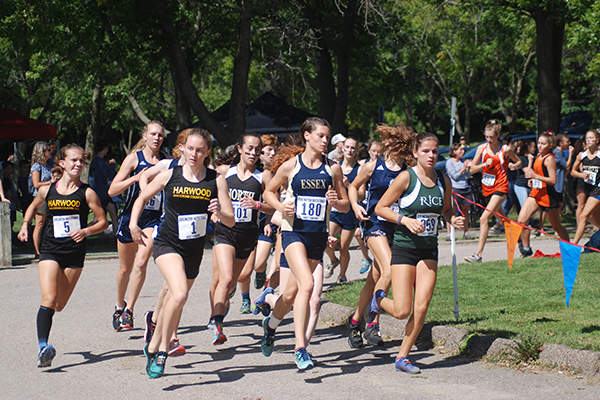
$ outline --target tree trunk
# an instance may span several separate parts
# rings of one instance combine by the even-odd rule
[[[91,122],[86,136],[85,147],[85,151],[95,155],[95,145],[100,135],[101,123],[102,97],[102,84],[99,77],[94,85],[92,99]],[[88,183],[89,166],[85,166],[80,179],[84,182]]]
[[[538,91],[538,134],[550,129],[555,132],[559,132],[561,117],[561,92],[560,77],[565,24],[552,13],[543,9],[539,6],[534,6],[533,11],[533,15],[536,22],[536,46],[538,79],[537,77]]]
[[[324,41],[320,39],[320,49],[318,52],[318,59],[317,84],[319,95],[319,115],[329,121],[333,121],[335,113],[337,97],[335,87],[334,72],[330,53]]]

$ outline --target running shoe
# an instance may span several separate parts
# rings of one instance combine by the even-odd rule
[[[207,325],[207,329],[211,330],[214,329],[215,324],[215,320],[213,316],[211,315],[209,319],[209,321]]]
[[[242,304],[239,310],[240,313],[245,314],[250,314],[251,312],[251,307],[250,300],[248,299],[243,299],[242,302]]]
[[[146,357],[146,371],[148,375],[149,377],[150,375],[150,371],[149,373],[150,367],[156,355],[156,353],[150,353],[148,350],[149,344],[146,344],[143,349],[144,356]]]
[[[213,345],[219,345],[223,344],[227,341],[227,337],[224,335],[223,330],[223,324],[221,323],[215,323],[215,326],[213,330]]]
[[[362,334],[363,331],[364,332],[366,325],[364,317],[361,317],[360,322],[359,320],[358,326]],[[346,327],[347,329],[351,329],[353,325],[351,321],[352,321],[353,314],[351,314],[346,320]]]
[[[348,342],[351,348],[361,348],[363,345],[363,341],[360,329],[360,324],[350,324],[350,329],[348,338]]]
[[[235,296],[237,288],[237,285],[229,295],[229,299],[231,299]]]
[[[336,282],[338,283],[336,284],[343,284],[348,282],[348,280],[346,276],[339,276]]]
[[[381,311],[380,306],[379,308],[378,302],[379,298],[387,296],[384,290],[380,289],[378,290],[377,290],[375,294],[374,294],[370,303],[370,308],[369,315],[370,321],[368,322],[372,322],[375,318]]]
[[[156,325],[152,320],[153,315],[153,311],[147,311],[144,316],[145,322],[145,326],[144,339],[147,344],[151,341]]]
[[[169,347],[168,356],[173,357],[182,356],[186,354],[186,351],[183,345],[181,345],[178,338],[177,338],[170,340]]]
[[[334,270],[340,263],[339,259],[334,261],[326,265],[324,272],[324,278],[330,278],[333,274]]]
[[[258,315],[259,311],[263,313],[263,315],[268,316],[270,312],[271,307],[266,301],[266,295],[275,293],[273,287],[267,287],[252,303],[251,311],[254,315]],[[265,313],[266,310],[266,315]]]
[[[153,379],[161,377],[164,373],[166,362],[168,355],[166,352],[158,352],[156,356],[153,359],[151,364],[149,368],[147,368],[147,373],[149,377]]]
[[[124,311],[121,316],[120,321],[120,325],[121,329],[125,329],[132,330],[134,329],[133,318],[133,312],[125,307]]]
[[[56,350],[54,349],[52,345],[47,345],[40,350],[38,354],[38,366],[39,368],[46,367],[50,367],[53,359],[54,358],[56,354]]]
[[[254,285],[256,289],[260,289],[264,287],[266,280],[266,271],[262,271],[264,272],[256,272],[255,274],[255,278]]]
[[[121,317],[123,313],[127,306],[127,303],[125,302],[124,308],[120,310],[119,309],[118,310],[116,304],[115,306],[115,310],[113,314],[113,328],[118,332],[122,329],[121,324]]]
[[[521,253],[521,258],[525,258],[530,257],[533,255],[533,250],[530,248],[532,247],[522,247],[524,248],[520,251]]]
[[[471,238],[471,237],[468,232],[466,233],[464,233],[463,236],[463,240],[470,240]]]
[[[264,336],[261,342],[261,350],[263,354],[267,357],[271,355],[274,347],[275,335],[276,330],[272,330],[268,327],[268,323],[271,317],[267,317],[262,321],[263,328],[263,332]]]
[[[407,357],[403,357],[399,358],[396,358],[395,365],[395,370],[405,372],[411,374],[418,374],[420,373],[420,369],[411,363]]]
[[[451,241],[451,234],[447,234],[446,237],[445,241],[446,240],[447,241]]]
[[[306,348],[302,347],[296,351],[294,355],[297,366],[300,370],[305,370],[305,369],[314,367],[314,364],[307,351]]]
[[[368,272],[372,264],[372,260],[369,258],[365,259],[362,259],[361,264],[361,268],[359,271],[360,274],[364,274],[364,273]]]
[[[470,263],[478,263],[482,262],[482,257],[477,254],[472,254],[472,255],[464,257],[464,260]]]
[[[381,336],[380,330],[379,328],[379,324],[374,324],[370,326],[372,327],[367,327],[364,334],[364,337],[370,345],[375,346],[384,346],[384,342]]]

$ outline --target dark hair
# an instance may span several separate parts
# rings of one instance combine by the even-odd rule
[[[450,148],[449,152],[449,156],[450,158],[454,157],[454,156],[456,152],[459,148],[462,148],[462,145],[458,143],[459,144],[453,144]]]
[[[518,155],[526,157],[528,153],[528,148],[530,144],[531,143],[535,141],[532,139],[524,139],[526,140],[521,140],[519,143]]]
[[[215,160],[215,164],[217,167],[221,165],[235,165],[239,163],[241,159],[241,155],[239,148],[243,147],[246,141],[246,137],[253,137],[257,138],[260,144],[259,147],[259,154],[262,147],[262,143],[261,138],[257,134],[251,133],[245,133],[240,136],[237,144],[228,152],[221,153],[217,159]],[[262,170],[262,162],[258,156],[255,163]]]
[[[2,169],[4,169],[8,167],[9,166],[13,166],[14,168],[14,164],[10,161],[6,161],[2,162]]]
[[[419,146],[425,141],[432,140],[434,140],[439,147],[439,139],[436,134],[425,132],[423,133],[418,133],[415,140],[414,145],[414,151],[418,150]]]
[[[314,131],[319,126],[325,126],[331,130],[331,127],[328,121],[322,118],[318,117],[308,117],[302,124],[299,129],[299,135],[303,145],[306,146],[306,140],[304,136],[304,132],[308,132],[310,133]]]
[[[98,141],[96,145],[96,152],[102,151],[104,148],[109,147],[110,142],[109,141],[105,139],[102,139]]]

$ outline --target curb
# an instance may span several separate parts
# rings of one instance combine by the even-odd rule
[[[499,338],[487,335],[478,335],[461,328],[439,325],[425,324],[417,340],[417,345],[427,348],[435,347],[442,352],[457,352],[464,348],[467,355],[478,358],[485,356],[516,355],[514,347],[519,341],[503,338]],[[573,349],[564,345],[552,344],[545,344],[539,355],[539,361],[550,366],[561,368],[566,368],[579,371],[584,375],[598,377],[600,373],[600,352]],[[325,301],[322,301],[319,318],[319,322],[329,327],[340,326],[344,327],[346,319],[353,309],[349,307]],[[388,315],[381,315],[381,332],[383,337],[389,341],[391,339],[398,340],[403,337],[406,324],[406,320],[398,320]]]

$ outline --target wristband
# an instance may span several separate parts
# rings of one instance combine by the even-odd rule
[[[401,225],[401,222],[404,216],[401,214],[398,216],[397,224],[400,225]]]
[[[259,210],[261,208],[261,204],[258,200],[256,203],[256,209]]]

